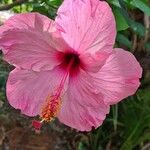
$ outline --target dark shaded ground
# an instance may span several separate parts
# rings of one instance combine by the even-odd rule
[[[10,113],[6,110],[2,110],[6,112],[1,115],[0,116],[0,149],[5,150],[61,150],[74,149],[75,145],[73,145],[75,139],[76,142],[77,138],[80,138],[80,134],[77,133],[69,128],[64,126],[56,120],[53,122],[49,124],[44,124],[43,128],[42,128],[41,132],[37,132],[33,129],[31,124],[32,120],[27,117],[21,116],[17,113],[12,110],[10,111],[10,109],[8,105],[7,108],[8,108]]]

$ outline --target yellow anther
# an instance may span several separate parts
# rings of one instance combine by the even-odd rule
[[[44,106],[42,108],[40,118],[41,116],[41,119],[47,122],[52,121],[55,116],[56,118],[56,116],[60,109],[61,101],[60,97],[56,96],[49,96],[46,100],[46,102]]]

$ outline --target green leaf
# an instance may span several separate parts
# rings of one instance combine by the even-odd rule
[[[87,150],[87,148],[83,142],[80,142],[78,146],[78,150]]]
[[[141,143],[147,140],[150,141],[150,133],[145,133],[143,136],[138,139],[138,143]]]
[[[145,28],[141,23],[137,22],[136,22],[133,20],[129,18],[127,19],[128,21],[128,23],[130,27],[131,27],[134,32],[141,36],[144,36],[145,34],[146,29]]]
[[[147,5],[141,0],[132,0],[131,3],[132,5],[138,8],[146,14],[150,16],[150,7]]]
[[[150,101],[149,101],[150,95],[150,91],[149,93],[150,89],[150,88],[145,88],[147,89],[143,89],[139,90],[137,94],[138,96],[139,97],[146,102],[149,102],[149,105],[150,105]]]
[[[120,7],[120,5],[118,1],[119,0],[107,0],[107,2],[115,6]]]
[[[50,0],[50,2],[51,4],[56,6],[60,6],[62,2],[62,0]]]
[[[125,30],[129,27],[125,19],[118,9],[116,8],[113,9],[113,10],[115,17],[116,21],[117,31]]]
[[[144,48],[148,51],[150,51],[150,43],[146,43],[144,46]]]
[[[132,97],[125,102],[123,103],[122,104],[121,111],[122,109],[122,114],[120,114],[121,120],[123,121],[124,125],[124,132],[123,136],[124,140],[122,141],[124,141],[121,146],[119,150],[133,150],[137,145],[141,144],[139,140],[139,137],[144,137],[146,129],[149,129],[150,120],[150,116],[149,115],[150,111],[148,102],[149,103],[144,96],[149,90],[150,89],[146,89],[143,91],[142,89],[140,93],[138,91],[138,97],[141,97],[141,99],[137,99],[137,96]],[[147,138],[146,136],[144,139],[142,139],[143,142],[148,139]],[[132,98],[132,101],[131,99]]]
[[[130,49],[132,48],[132,44],[131,41],[129,41],[127,37],[122,34],[118,33],[117,36],[116,41],[117,39],[117,43],[118,42],[123,45],[124,45]]]
[[[128,24],[134,32],[141,36],[144,36],[145,34],[146,29],[145,28],[141,23],[137,22],[136,22],[130,18],[127,11],[126,11],[124,2],[122,0],[118,0],[120,4],[121,8],[118,8],[118,9],[124,17]]]

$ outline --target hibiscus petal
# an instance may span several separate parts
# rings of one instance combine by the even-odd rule
[[[84,63],[84,70],[88,71],[89,72],[93,72],[95,73],[99,71],[102,66],[103,66],[106,61],[106,60],[109,56],[111,53],[101,52],[100,53],[95,55],[91,55],[90,53],[81,54],[80,56],[80,60],[81,58],[83,65]]]
[[[47,96],[49,96],[49,94],[53,94],[57,88],[57,87],[60,83],[60,81],[62,77],[64,74],[64,72],[57,67],[57,68],[54,69],[50,71],[37,72],[19,69],[14,69],[10,74],[7,83],[7,97],[10,104],[16,109],[20,109],[23,114],[30,116],[34,116],[39,114],[41,110],[41,107],[46,100]]]
[[[68,89],[65,94],[63,98],[62,106],[60,111],[58,115],[59,120],[65,124],[71,127],[81,131],[89,131],[93,128],[92,127],[96,128],[102,124],[104,119],[105,119],[106,115],[109,111],[109,106],[104,104],[103,100],[103,96],[99,93],[95,93],[95,88],[92,82],[93,82],[92,78],[86,73],[82,71],[81,71],[79,76],[70,78]]]
[[[46,70],[50,70],[54,67],[60,63],[56,58],[59,52],[58,51],[69,49],[69,47],[68,46],[60,36],[60,34],[55,30],[53,21],[44,16],[37,13],[30,13],[26,14],[23,14],[17,15],[9,19],[3,27],[2,25],[2,31],[4,27],[8,30],[2,32],[0,36],[0,48],[1,46],[4,53],[4,59],[10,63],[17,67],[18,66],[25,69],[31,69],[35,71]]]
[[[134,94],[140,85],[139,78],[141,78],[142,73],[142,69],[132,53],[129,52],[118,48],[116,48],[115,51],[115,53],[111,55],[103,66],[98,73],[92,74],[90,75],[92,75],[94,79],[93,84],[95,84],[97,87],[97,91],[101,92],[104,98],[105,103],[108,104],[115,104],[125,98],[129,96]]]
[[[112,11],[108,4],[106,2],[97,0],[65,0],[58,10],[58,15],[56,18],[56,23],[57,27],[62,33],[63,37],[72,48],[78,51],[85,51],[90,53],[94,53],[101,50],[109,52],[111,51],[115,41],[116,32],[115,21]]]
[[[45,16],[38,13],[20,13],[22,14],[18,14],[13,16],[8,19],[2,27],[0,27],[0,33],[13,28],[24,29],[34,29],[40,32],[46,31],[47,32],[52,32],[56,30],[54,27],[54,24],[52,20]]]
[[[38,32],[44,32],[42,31],[49,32],[54,32],[56,30],[54,26],[54,22],[47,17],[38,13],[20,13],[22,14],[17,14],[11,17],[7,20],[5,21],[4,25],[0,26],[0,35],[1,37],[4,32],[14,28],[21,29],[36,30]]]

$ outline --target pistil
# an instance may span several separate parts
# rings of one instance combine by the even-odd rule
[[[45,103],[42,108],[41,111],[40,115],[41,121],[39,121],[33,120],[32,125],[36,130],[40,130],[41,126],[42,128],[42,123],[45,122],[49,122],[53,120],[57,115],[61,107],[62,100],[61,95],[62,91],[64,87],[64,85],[69,74],[71,68],[74,62],[74,58],[72,58],[69,63],[65,74],[61,80],[61,81],[58,87],[57,88],[56,93],[52,95],[53,94],[48,95],[45,101]]]

